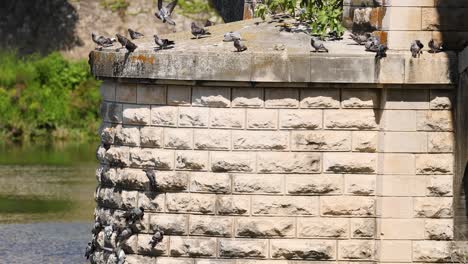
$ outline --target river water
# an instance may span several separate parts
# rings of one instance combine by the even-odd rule
[[[81,145],[25,146],[0,146],[0,263],[86,263],[83,254],[87,243],[91,236],[90,232],[93,219],[94,205],[94,193],[96,186],[95,170],[97,166],[95,155],[96,143]]]

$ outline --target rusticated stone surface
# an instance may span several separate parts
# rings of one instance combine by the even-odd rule
[[[283,184],[283,175],[265,175],[243,174],[238,174],[233,176],[233,192],[242,193],[268,193],[272,194],[277,193],[281,193]]]
[[[350,221],[351,235],[352,238],[372,238],[375,236],[376,228],[376,220],[373,218],[360,218],[362,219],[356,218],[358,219],[351,219]]]
[[[425,238],[431,240],[452,240],[454,235],[454,231],[453,220],[451,219],[444,220],[436,219],[427,219],[425,222]]]
[[[163,231],[164,231],[165,235],[187,235],[188,219],[188,215],[173,214],[151,214],[149,217],[150,230],[155,232],[158,228]]]
[[[377,169],[377,155],[373,154],[362,154],[332,153],[325,153],[324,156],[324,171],[334,173],[375,173]]]
[[[227,258],[266,258],[267,256],[268,248],[267,250],[268,245],[267,240],[263,240],[243,239],[242,240],[236,239],[221,239],[219,242],[219,253],[220,257]]]
[[[140,129],[140,137],[141,146],[144,147],[160,147],[162,146],[163,138],[163,130],[162,128],[154,127],[144,127]]]
[[[153,248],[151,247],[150,243],[152,235],[140,234],[139,233],[137,240],[137,253],[139,254],[151,256],[167,256],[168,254],[168,243],[169,243],[167,239],[158,244]]]
[[[233,223],[233,219],[228,217],[208,216],[197,216],[193,215],[190,219],[190,223],[189,230],[190,235],[199,236],[218,236],[229,237],[232,235]]]
[[[330,241],[310,240],[271,240],[271,254],[272,258],[277,259],[305,260],[332,260],[336,258],[336,249],[335,242]]]
[[[453,217],[452,198],[430,197],[422,197],[420,198],[415,198],[413,206],[414,206],[414,217],[442,218]]]
[[[322,128],[322,110],[280,110],[280,114],[279,119],[281,129],[307,129],[309,130]]]
[[[332,218],[298,218],[298,237],[309,238],[349,238],[349,223],[348,219]]]
[[[417,111],[417,129],[423,131],[453,131],[452,117],[452,113],[449,111]]]
[[[254,171],[255,167],[254,153],[245,153],[237,152],[239,153],[220,152],[216,152],[211,154],[211,170],[214,172],[249,172]]]
[[[215,207],[215,195],[205,194],[199,194],[177,193],[169,193],[166,195],[167,203],[167,210],[171,212],[188,212],[208,214],[213,214]]]
[[[260,238],[273,237],[294,237],[296,228],[294,219],[290,218],[259,218],[238,218],[236,225],[236,237],[256,237]]]
[[[449,154],[422,154],[416,156],[416,174],[453,174],[453,168],[454,164],[453,155]]]
[[[372,260],[374,257],[374,241],[368,240],[349,240],[347,241],[338,241],[338,247],[339,251],[338,254],[338,258],[342,260]]]
[[[287,183],[286,188],[287,192],[291,194],[304,195],[314,195],[337,194],[342,194],[343,177],[340,175],[333,175],[313,175],[291,176],[287,176]]]
[[[376,152],[377,150],[378,138],[378,133],[376,132],[353,132],[352,135],[352,149],[353,151],[364,152]]]
[[[123,108],[123,123],[126,124],[145,125],[149,125],[150,123],[150,110],[149,106],[143,106],[145,105],[140,106],[130,105],[124,105]]]
[[[414,241],[413,244],[413,261],[422,262],[451,262],[452,251],[451,246],[451,242],[441,241]]]
[[[349,132],[335,131],[337,132],[326,132],[322,131],[310,132],[299,132],[292,132],[292,149],[300,151],[351,151],[351,133]]]
[[[216,239],[200,238],[173,237],[170,237],[170,255],[177,257],[210,257],[216,255]]]
[[[217,213],[223,215],[245,215],[250,213],[250,197],[248,196],[241,196],[235,195],[237,196],[218,196],[217,199],[216,203],[217,209]]]
[[[221,193],[227,193],[231,191],[231,179],[230,175],[223,173],[192,173],[190,183],[190,190],[193,192]]]
[[[259,172],[270,173],[316,173],[320,172],[320,155],[316,154],[302,153],[268,153],[264,152],[262,153],[258,153],[257,159],[258,169]]]
[[[285,132],[256,131],[233,131],[233,148],[237,150],[256,150],[263,149],[280,150],[284,150],[289,148],[289,133]]]
[[[370,197],[327,197],[325,196],[320,198],[321,206],[320,211],[321,215],[328,216],[352,216],[356,217],[375,216],[375,202],[374,198]]]
[[[318,198],[314,197],[303,197],[297,196],[293,197],[275,196],[253,196],[252,199],[252,213],[256,215],[281,215],[285,216],[292,215],[318,215]]]
[[[327,88],[325,89],[301,89],[301,108],[339,108],[340,104],[340,89],[333,89]]]
[[[375,113],[373,110],[369,109],[367,110],[326,110],[324,116],[324,124],[326,128],[331,129],[356,130],[377,130],[378,126]]]

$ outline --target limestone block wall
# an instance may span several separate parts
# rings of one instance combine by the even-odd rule
[[[124,211],[139,206],[145,207],[145,217],[136,227],[139,231],[124,244],[128,263],[288,263],[320,261],[328,262],[349,261],[393,263],[428,262],[450,262],[453,221],[454,128],[452,116],[453,91],[443,86],[402,86],[387,88],[324,84],[281,84],[230,82],[191,82],[158,80],[156,85],[139,81],[127,82],[106,79],[101,88],[104,100],[101,107],[103,122],[100,132],[102,144],[96,153],[101,165],[96,174],[100,184],[96,192],[97,208],[95,214],[106,224],[124,225]],[[159,226],[166,234],[164,240],[153,249],[149,244],[152,234]],[[157,190],[152,190],[145,169],[155,169]],[[105,251],[99,251],[95,258],[101,261],[107,257]],[[100,247],[111,247],[116,245],[106,245],[100,233]]]

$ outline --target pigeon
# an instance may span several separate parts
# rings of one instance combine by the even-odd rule
[[[137,47],[138,46],[125,37],[119,34],[116,34],[116,35],[118,42],[130,52],[134,52]]]
[[[113,46],[113,44],[115,41],[115,39],[108,38],[103,36],[99,36],[94,33],[91,33],[93,42],[97,44],[98,46],[103,47],[108,47]]]
[[[133,235],[133,230],[129,227],[127,227],[125,228],[119,232],[119,235],[117,236],[117,240],[121,242],[125,240],[126,240]]]
[[[197,40],[200,36],[207,35],[211,35],[211,33],[207,31],[203,28],[196,25],[195,22],[192,22],[191,25],[191,32],[196,38]]]
[[[124,264],[126,261],[126,255],[123,249],[119,246],[115,249],[115,253],[117,260],[116,264]]]
[[[152,169],[146,169],[145,172],[150,184],[150,188],[153,190],[155,190],[157,189],[156,174],[154,170]]]
[[[312,52],[319,52],[321,51],[328,52],[328,50],[324,45],[324,43],[317,38],[313,37],[311,39],[311,45],[315,50]]]
[[[365,46],[366,51],[377,52],[379,47],[380,44],[381,46],[380,40],[376,37],[372,36],[366,41]]]
[[[160,38],[156,35],[154,35],[154,40],[157,46],[158,44],[160,50],[161,49],[165,49],[169,47],[170,46],[175,44],[175,42],[167,39],[162,39]]]
[[[216,25],[215,24],[215,22],[213,22],[208,19],[207,19],[205,23],[204,27],[208,27]]]
[[[443,43],[439,42],[437,42],[433,39],[431,39],[428,44],[429,49],[430,47],[430,52],[433,53],[437,53],[443,51]]]
[[[138,207],[140,208],[135,208],[131,209],[124,213],[124,215],[125,219],[130,223],[128,224],[133,224],[138,221],[143,219],[144,214],[144,208],[142,207]]]
[[[133,30],[129,28],[128,27],[128,32],[130,37],[131,37],[132,40],[137,39],[138,39],[144,36],[143,34]]]
[[[114,225],[107,225],[109,226],[105,226],[104,229],[105,238],[108,240],[111,238],[114,231]]]
[[[229,32],[224,34],[224,38],[223,41],[226,42],[230,42],[235,40],[236,39],[241,39],[241,37],[240,33],[236,32],[231,32],[233,31]]]
[[[424,46],[421,42],[420,40],[414,40],[416,41],[412,42],[410,49],[413,58],[419,58],[422,53],[422,49]]]
[[[153,236],[152,237],[151,241],[149,243],[153,249],[158,243],[162,242],[162,241],[164,237],[164,231],[162,231],[158,226]]]
[[[93,254],[96,249],[96,244],[94,240],[90,241],[92,242],[88,242],[88,244],[85,250],[85,255],[86,259],[89,259],[92,254],[93,256]]]
[[[374,56],[378,59],[382,59],[381,58],[387,57],[386,50],[387,52],[388,48],[386,45],[380,44],[379,44],[376,49],[377,49],[376,54],[376,56]]]
[[[237,50],[237,52],[242,52],[248,49],[247,48],[244,44],[243,44],[239,38],[236,38],[234,41],[234,46]]]
[[[102,231],[103,228],[102,223],[101,223],[99,218],[97,218],[95,222],[92,230],[92,234],[95,236],[97,236],[100,231]]]
[[[173,1],[169,3],[165,8],[163,5],[163,0],[158,0],[157,11],[156,9],[155,16],[159,19],[164,23],[168,22],[167,23],[173,26],[177,25],[176,24],[172,19],[171,16],[174,9],[177,4],[178,0]]]
[[[360,34],[351,34],[350,37],[359,45],[364,45],[371,36],[371,34],[367,32],[368,33]]]

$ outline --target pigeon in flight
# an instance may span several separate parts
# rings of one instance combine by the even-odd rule
[[[164,23],[168,22],[167,23],[173,26],[177,25],[176,24],[172,19],[171,16],[174,9],[177,4],[178,0],[173,1],[169,3],[165,8],[163,5],[163,0],[158,0],[158,4],[157,9],[154,15]]]
[[[359,45],[364,45],[371,36],[371,33],[367,33],[369,32],[362,34],[351,34],[350,37]]]
[[[138,46],[125,37],[119,34],[116,34],[116,35],[118,42],[130,52],[134,52],[137,47]]]
[[[153,249],[158,243],[162,242],[162,241],[164,237],[164,231],[162,231],[158,226],[153,236],[152,237],[151,241],[149,243]]]
[[[234,41],[234,46],[237,50],[237,52],[242,52],[246,50],[247,50],[247,49],[246,45],[243,44],[239,38],[235,38]]]
[[[211,35],[211,33],[207,31],[202,27],[197,26],[194,21],[193,23],[192,21],[191,26],[191,32],[196,38],[197,39],[202,36],[205,35]]]
[[[165,49],[169,47],[170,46],[175,44],[175,42],[167,39],[163,39],[159,38],[156,34],[152,37],[154,37],[155,44],[159,46],[159,49]],[[150,180],[150,184],[152,184],[151,179]],[[156,182],[153,183],[156,184]],[[147,174],[148,176],[148,171]],[[153,173],[154,175],[154,172]]]
[[[443,51],[443,43],[439,42],[437,42],[433,39],[431,39],[428,44],[429,49],[430,47],[430,52],[433,53],[437,53]]]
[[[422,53],[422,49],[424,46],[421,42],[420,40],[414,40],[416,41],[412,42],[410,49],[413,58],[419,58]]]
[[[128,32],[130,37],[131,37],[132,40],[137,39],[138,39],[144,36],[142,33],[135,31],[129,28],[128,27]]]
[[[313,37],[311,39],[311,45],[315,50],[312,52],[319,52],[321,51],[328,52],[328,50],[324,45],[324,43],[317,38]]]
[[[109,38],[102,36],[99,35],[99,36],[94,33],[91,33],[93,42],[97,44],[98,46],[102,48],[103,47],[108,47],[113,46],[113,43],[117,40]]]

